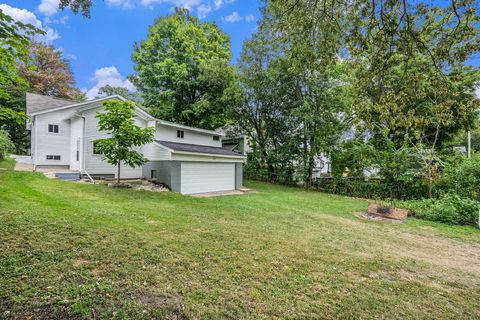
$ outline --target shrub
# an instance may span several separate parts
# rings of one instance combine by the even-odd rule
[[[390,184],[385,183],[383,179],[377,178],[369,178],[341,177],[339,178],[321,178],[317,180],[317,189],[322,192],[371,199],[387,199],[391,198],[407,200],[410,199],[416,199],[428,196],[428,190],[427,186],[423,180],[405,181],[402,185],[398,184],[400,186],[396,192],[392,193],[392,188]]]
[[[467,198],[462,198],[455,194],[444,194],[441,198],[435,199],[414,200],[410,201],[404,201],[397,203],[397,206],[407,209],[417,218],[431,221],[435,221],[457,225],[477,225],[480,206],[480,202]]]
[[[10,139],[7,131],[3,130],[0,130],[0,159],[1,159],[5,158],[8,154],[14,150],[14,145],[12,141]]]
[[[458,164],[449,166],[446,167],[442,178],[438,185],[439,188],[448,192],[453,192],[461,196],[471,198],[476,200],[480,200],[480,157],[476,155],[470,159],[466,159]]]

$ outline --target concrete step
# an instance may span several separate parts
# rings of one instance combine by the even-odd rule
[[[80,172],[57,172],[56,174],[55,172],[55,177],[62,180],[68,180],[73,181],[80,180]]]

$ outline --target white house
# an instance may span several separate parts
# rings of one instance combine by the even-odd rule
[[[136,107],[136,124],[141,127],[155,127],[155,141],[137,149],[150,161],[141,167],[133,168],[122,165],[121,178],[140,178],[153,179],[168,185],[173,191],[188,194],[233,190],[242,187],[244,155],[222,147],[223,133],[185,126],[157,119]],[[116,177],[116,168],[106,162],[101,154],[96,154],[94,144],[96,140],[107,137],[107,133],[98,131],[97,113],[102,111],[102,101],[114,99],[125,100],[122,96],[115,95],[79,103],[74,101],[27,93],[27,115],[29,116],[28,127],[31,132],[31,153],[34,167],[56,166],[82,175]]]

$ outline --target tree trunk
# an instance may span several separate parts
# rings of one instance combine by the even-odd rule
[[[118,161],[117,166],[117,184],[120,184],[120,161]]]
[[[429,177],[428,190],[428,198],[430,199],[432,198],[433,180],[432,174],[433,176],[432,170],[433,172],[431,165],[432,167],[431,161],[429,164],[428,179]]]

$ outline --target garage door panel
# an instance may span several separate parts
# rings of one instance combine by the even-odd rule
[[[181,193],[185,194],[189,194],[220,191],[233,190],[235,189],[235,163],[213,163],[191,162],[182,162],[181,167]]]

